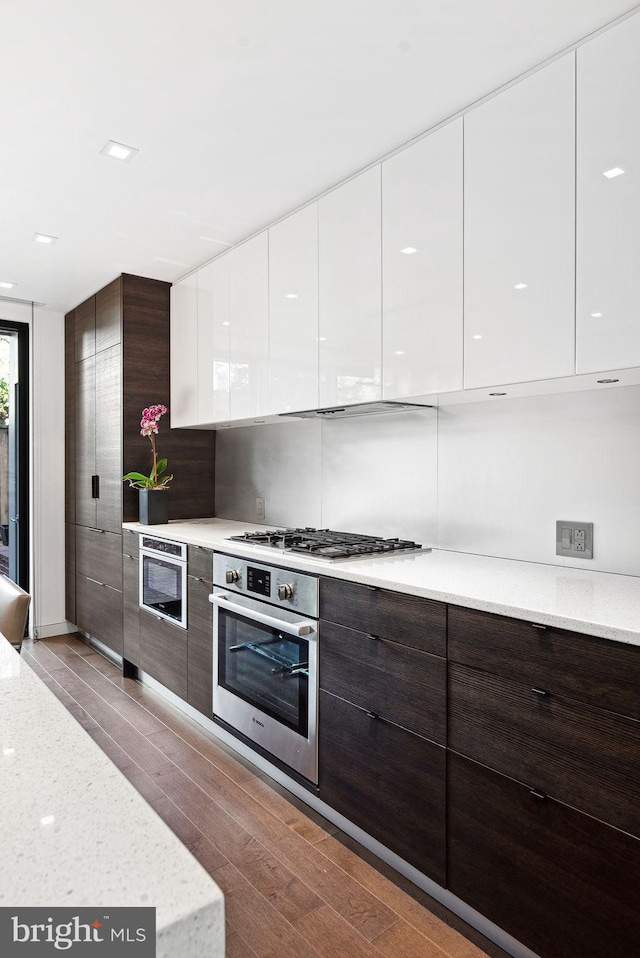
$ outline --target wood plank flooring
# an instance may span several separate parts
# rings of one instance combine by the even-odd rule
[[[283,788],[223,745],[151,689],[121,675],[118,669],[73,634],[24,642],[22,656],[210,874],[226,894],[227,958],[486,958],[509,958],[503,952]]]

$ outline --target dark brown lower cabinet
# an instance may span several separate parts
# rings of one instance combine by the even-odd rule
[[[179,626],[141,610],[139,614],[140,632],[140,642],[139,665],[141,669],[183,699],[187,699],[187,632]]]
[[[544,958],[627,958],[638,953],[640,938],[640,910],[637,903],[640,884],[640,841],[549,798],[542,798],[528,787],[451,752],[448,757],[448,829],[447,860],[448,888],[457,896]]]
[[[123,658],[134,665],[140,666],[140,621],[139,598],[139,562],[135,555],[123,551],[122,562],[123,602]]]
[[[397,854],[443,886],[446,878],[445,797],[445,749],[379,717],[375,717],[329,693],[321,691],[319,707],[319,794],[321,799]]]
[[[187,702],[200,712],[211,719],[213,711],[212,704],[212,658],[213,624],[212,605],[208,600],[213,588],[211,581],[188,574],[188,647],[187,670]]]
[[[122,622],[122,593],[103,583],[81,574],[76,575],[76,623],[79,629],[98,639],[109,648],[121,656],[123,649]]]

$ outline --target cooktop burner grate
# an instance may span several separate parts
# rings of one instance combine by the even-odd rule
[[[270,548],[327,559],[339,559],[368,556],[379,556],[409,550],[423,549],[421,545],[412,541],[395,538],[388,539],[372,536],[337,531],[326,529],[304,528],[287,528],[283,529],[250,532],[230,537],[230,541],[237,541]]]

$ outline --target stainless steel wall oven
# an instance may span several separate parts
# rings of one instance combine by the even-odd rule
[[[187,629],[187,549],[186,544],[141,534],[139,553],[139,607]]]

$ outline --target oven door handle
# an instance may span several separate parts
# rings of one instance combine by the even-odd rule
[[[242,616],[247,619],[256,621],[291,635],[299,637],[309,635],[315,631],[314,623],[309,621],[292,622],[285,622],[277,618],[264,613],[248,609],[229,600],[227,594],[211,594],[208,599],[212,603]]]

